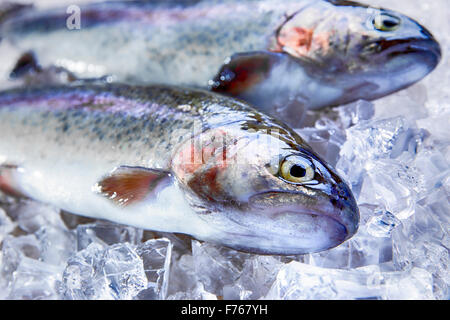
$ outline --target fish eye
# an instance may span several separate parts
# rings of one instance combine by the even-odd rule
[[[372,23],[375,28],[380,31],[385,31],[385,32],[397,30],[400,25],[401,21],[401,19],[392,15],[384,13],[378,15],[373,19]]]
[[[283,179],[295,183],[304,183],[313,180],[315,173],[314,168],[312,162],[305,158],[298,156],[289,156],[284,159],[281,164],[280,169],[280,174]]]

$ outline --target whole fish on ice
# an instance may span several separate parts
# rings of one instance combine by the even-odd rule
[[[324,250],[337,246],[358,231],[359,213],[354,197],[345,182],[288,126],[234,99],[205,91],[163,86],[135,86],[111,84],[16,89],[0,92],[0,189],[48,203],[73,213],[153,230],[183,233],[240,250],[268,254],[299,254]]]
[[[284,0],[240,1],[232,0],[210,1],[180,1],[145,1],[109,2],[80,6],[80,28],[68,28],[68,20],[72,13],[65,8],[42,11],[28,11],[5,20],[0,32],[3,41],[11,43],[21,51],[33,56],[18,64],[19,68],[13,74],[17,76],[31,65],[38,70],[51,66],[65,68],[76,77],[87,78],[109,76],[109,80],[124,82],[161,83],[202,87],[244,99],[266,112],[290,121],[301,118],[304,109],[315,109],[343,104],[360,99],[373,100],[404,88],[420,80],[435,68],[441,58],[441,48],[431,33],[417,22],[397,12],[376,8],[346,0]]]

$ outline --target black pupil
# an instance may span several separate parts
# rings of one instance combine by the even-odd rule
[[[294,177],[301,178],[305,176],[306,174],[306,170],[302,167],[298,165],[293,165],[290,170],[290,175]]]
[[[383,23],[385,27],[390,28],[394,27],[398,24],[396,20],[389,18],[385,18],[387,19],[384,19]]]

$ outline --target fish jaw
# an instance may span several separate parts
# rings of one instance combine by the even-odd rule
[[[290,204],[279,207],[265,209],[261,208],[253,213],[267,218],[267,230],[262,226],[255,228],[255,222],[248,223],[254,229],[263,230],[262,239],[268,236],[271,240],[269,252],[280,254],[301,254],[317,252],[330,249],[339,245],[350,238],[357,232],[359,224],[359,211],[355,200],[346,183],[340,183],[337,187],[333,187],[332,196],[316,199],[305,199],[304,194],[288,194],[267,192],[252,197],[251,202],[255,209],[259,207],[256,203],[260,201],[264,203],[268,198],[282,198],[278,201],[283,203],[282,197],[289,197]],[[277,244],[282,244],[278,249]],[[254,217],[255,221],[259,220]]]
[[[359,218],[358,209],[352,198],[352,203],[338,209],[324,202],[318,205],[313,209],[307,208],[300,204],[281,207],[275,209],[255,209],[244,212],[236,211],[229,211],[225,215],[213,214],[205,215],[200,218],[206,221],[210,229],[214,230],[206,240],[219,243],[237,250],[260,254],[293,255],[318,252],[330,249],[341,244],[355,234],[358,228]],[[258,198],[267,197],[271,194],[261,194],[254,197],[254,201]]]
[[[346,237],[345,227],[333,219],[327,217],[304,213],[305,214],[294,213],[288,211],[277,215],[272,221],[270,231],[268,227],[265,232],[257,235],[247,228],[243,228],[240,226],[232,226],[226,231],[221,230],[214,234],[214,238],[208,239],[211,242],[215,242],[240,251],[244,251],[257,254],[284,255],[292,255],[312,253],[326,250],[335,247],[345,241]],[[254,214],[248,217],[253,219],[252,224],[258,225],[258,215]],[[296,229],[288,228],[288,226],[296,226]]]
[[[386,60],[382,69],[383,74],[390,74],[402,80],[397,82],[391,90],[394,91],[401,89],[419,81],[433,71],[440,62],[442,54],[441,48],[438,42],[430,35],[430,37],[418,38],[403,40],[398,40],[384,41],[377,44],[385,50],[381,59]]]
[[[369,69],[357,75],[353,75],[343,74],[337,81],[342,83],[342,95],[335,101],[334,105],[339,105],[351,102],[356,99],[375,100],[409,87],[424,78],[434,70],[441,60],[441,49],[439,43],[431,39],[426,40],[420,39],[415,40],[401,41],[394,41],[382,45],[388,47],[383,56],[377,59],[385,61],[379,64],[381,67],[375,70]]]

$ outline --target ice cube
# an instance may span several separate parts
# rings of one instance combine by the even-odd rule
[[[418,195],[424,188],[424,180],[422,172],[412,164],[418,147],[426,136],[422,131],[413,127],[402,117],[388,119],[380,120],[370,123],[362,122],[347,130],[347,140],[340,153],[341,157],[336,166],[350,184],[359,204],[370,204],[379,206],[390,212],[400,219],[405,219],[413,214]]]
[[[83,250],[92,243],[98,243],[104,245],[110,245],[118,243],[128,242],[134,244],[140,243],[143,233],[142,229],[126,226],[105,221],[97,221],[97,223],[80,225],[77,228],[77,250]]]
[[[8,210],[9,214],[16,220],[21,229],[29,233],[33,233],[40,229],[43,226],[53,226],[59,228],[66,228],[60,216],[59,209],[49,205],[27,199],[24,199],[10,206]]]
[[[450,116],[450,112],[448,110],[431,117],[425,119],[417,120],[417,124],[421,127],[427,128],[433,137],[435,139],[439,139],[444,141],[448,139],[448,128]]]
[[[378,159],[387,159],[391,157],[393,150],[404,150],[405,139],[401,139],[402,135],[405,136],[409,126],[406,120],[401,117],[374,121],[362,121],[356,125],[346,130],[346,135],[347,139],[340,150],[339,157],[335,167],[344,179],[350,184],[355,197],[359,197],[364,180],[373,167],[378,163]],[[395,148],[399,140],[402,147]]]
[[[338,159],[341,146],[345,140],[345,133],[339,130],[335,129],[328,129],[306,128],[301,129],[296,130],[305,141],[326,161],[331,165],[335,165]]]
[[[424,197],[429,195],[435,192],[444,185],[445,189],[445,183],[446,179],[450,176],[450,158],[445,153],[446,149],[444,146],[441,151],[435,146],[431,147],[428,147],[421,151],[417,156],[414,162],[414,166],[419,170],[423,177],[423,183],[424,187],[422,192]]]
[[[344,128],[348,128],[355,125],[361,121],[366,120],[372,119],[375,113],[374,104],[371,102],[363,100],[359,100],[349,104],[345,106],[341,106],[336,108],[339,116],[339,121],[343,126]]]
[[[203,285],[200,281],[195,288],[191,290],[184,292],[178,292],[172,295],[168,296],[167,300],[218,300],[217,296],[205,290]]]
[[[350,243],[348,241],[332,249],[317,253],[313,253],[306,255],[307,259],[304,260],[304,262],[312,265],[326,268],[345,269],[350,268],[351,262],[351,248]]]
[[[62,273],[63,267],[50,264],[41,261],[41,252],[42,254],[41,242],[37,239],[35,235],[26,235],[15,237],[9,235],[3,240],[1,277],[8,288],[8,299],[57,299],[57,282]]]
[[[364,170],[370,171],[379,159],[394,159],[400,157],[405,152],[409,153],[411,158],[416,155],[418,148],[427,136],[426,131],[416,128],[402,117],[378,120],[373,122],[363,121],[352,127],[346,131],[347,139],[340,152],[340,158],[336,166],[338,170],[340,170],[352,181],[357,181]]]
[[[375,237],[367,233],[367,230],[362,229],[357,236],[349,240],[350,252],[350,257],[349,266],[352,268],[356,268],[374,265],[378,265],[392,261],[392,242],[390,238],[383,238]]]
[[[170,267],[172,248],[172,244],[170,240],[165,238],[158,239],[149,240],[137,247],[136,251],[142,260],[143,262],[144,269],[148,282],[147,288],[141,291],[137,297],[137,299],[154,300],[156,299],[163,300],[167,297],[168,286],[170,271]]]
[[[13,273],[17,269],[19,265],[21,260],[25,257],[32,258],[30,259],[38,260],[41,254],[41,250],[40,243],[34,235],[25,235],[16,237],[9,235],[3,240],[2,249],[2,262],[1,271],[2,279],[8,281],[12,280]]]
[[[237,283],[233,285],[225,285],[223,288],[223,299],[226,300],[244,300],[253,299],[251,298],[252,294],[252,291],[248,290],[245,289],[241,284]]]
[[[238,280],[233,284],[224,286],[223,291],[223,298],[229,300],[237,299],[242,300],[249,299],[256,300],[266,295],[274,281],[278,272],[283,265],[279,258],[280,257],[268,256],[256,256],[245,260],[242,272]]]
[[[392,178],[390,173],[385,173],[381,171],[374,170],[370,175],[364,179],[360,195],[358,198],[359,203],[375,204],[391,212],[397,217],[401,219],[406,219],[414,213],[415,207],[414,195],[412,194],[411,190],[407,188],[397,180]]]
[[[449,238],[448,231],[448,223],[443,223],[427,208],[420,206],[419,205],[413,217],[407,220],[402,222],[401,227],[395,229],[392,234],[393,244],[393,261],[396,267],[400,269],[405,269],[413,267],[418,267],[426,270],[431,273],[433,280],[433,291],[436,297],[440,299],[446,299],[448,295],[448,288],[450,284],[450,278],[448,274],[448,270],[450,266],[450,261],[447,243]]]
[[[426,270],[419,268],[413,268],[409,271],[403,272],[386,273],[382,276],[385,277],[385,284],[382,288],[382,298],[386,300],[434,300],[435,298],[433,292],[433,282],[432,275]]]
[[[94,299],[112,299],[115,297],[110,292],[107,279],[104,275],[101,264],[99,262],[104,260],[105,251],[105,247],[97,243],[93,243],[69,259],[68,263],[64,271],[62,283],[60,289],[60,295],[65,299],[75,300]]]
[[[336,298],[337,294],[336,286],[332,278],[324,269],[322,269],[294,261],[292,261],[281,268],[274,283],[267,294],[264,298],[274,300],[295,300],[318,299],[331,299]]]
[[[278,274],[276,280],[272,286],[265,299],[379,299],[433,299],[432,284],[432,278],[430,273],[423,269],[415,268],[405,271],[381,272],[378,266],[373,265],[365,267],[348,270],[342,270],[321,268],[300,263],[296,261],[292,261],[284,266]]]
[[[377,265],[392,261],[392,243],[390,238],[380,238],[374,237],[366,232],[362,228],[360,231],[351,239],[335,248],[321,252],[309,254],[309,258],[306,262],[311,265],[327,268],[340,269],[349,269],[362,267],[372,265]]]
[[[181,254],[177,251],[173,251],[170,272],[170,279],[168,287],[168,295],[174,295],[180,292],[190,292],[195,289],[199,282],[195,270],[194,259],[191,253],[185,254]]]
[[[63,268],[42,262],[38,260],[23,257],[20,262],[17,268],[14,272],[12,281],[10,285],[10,292],[7,299],[28,300],[52,300],[59,299],[57,288],[58,282],[62,274]]]
[[[416,202],[418,196],[416,190],[421,190],[420,181],[422,181],[420,173],[416,172],[416,176],[412,175],[415,169],[391,159],[379,159],[367,168],[367,172],[363,182],[361,192],[358,199],[358,203],[376,204],[390,212],[399,219],[406,219],[414,213]]]
[[[387,119],[379,120],[375,122],[362,121],[357,125],[348,129],[347,132],[347,140],[341,152],[341,156],[351,159],[378,159],[384,157],[389,157],[399,138],[408,128],[408,122],[402,117],[396,117]]]
[[[420,83],[419,83],[408,89],[407,90],[401,91],[394,95],[387,96],[381,99],[374,101],[375,107],[375,118],[384,118],[400,116],[404,117],[409,120],[413,120],[426,118],[429,114],[429,112],[425,105],[428,98],[427,88]]]
[[[133,246],[129,243],[115,244],[108,247],[103,246],[97,243],[91,243],[88,247],[76,253],[76,255],[69,259],[68,264],[64,272],[60,293],[65,299],[132,299],[141,291],[147,288],[148,283],[144,268],[143,262]]]
[[[206,242],[202,243],[193,239],[192,248],[195,270],[199,281],[203,283],[205,290],[219,296],[223,296],[223,292],[222,290],[225,285],[233,284],[239,277],[243,269],[245,260],[253,256],[250,254],[239,252],[225,247],[219,246]]]
[[[60,228],[49,226],[42,226],[35,234],[40,243],[41,252],[40,259],[45,262],[50,264],[57,265],[65,265],[70,256],[75,252],[76,248],[76,238],[74,233],[64,228]]]
[[[137,251],[128,243],[124,243],[122,244],[117,244],[110,247],[106,250],[104,261],[100,262],[103,267],[104,273],[108,280],[109,288],[113,291],[114,295],[117,299],[130,299],[137,295],[139,292],[147,287],[148,282],[143,262]]]
[[[9,283],[4,279],[0,275],[0,300],[4,300],[9,293],[8,285]],[[3,254],[4,253],[0,252],[0,266],[4,265],[3,264]],[[0,270],[1,272],[1,268]]]
[[[13,231],[16,225],[9,217],[4,210],[0,207],[0,243],[1,243],[5,236],[9,234],[12,230]]]
[[[392,232],[397,226],[401,224],[401,221],[398,219],[391,213],[389,211],[379,210],[375,214],[370,220],[367,225],[367,232],[371,235],[375,237],[390,237]]]

